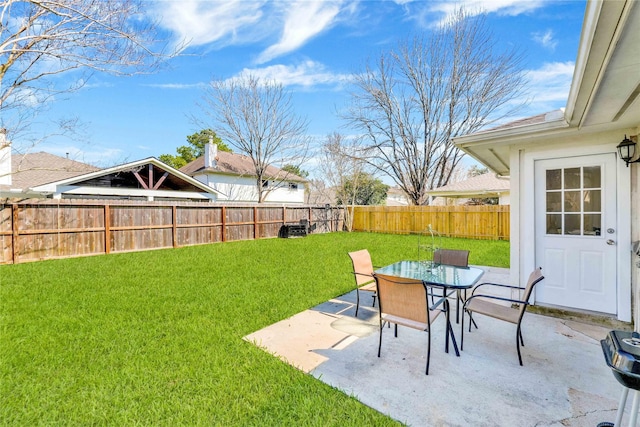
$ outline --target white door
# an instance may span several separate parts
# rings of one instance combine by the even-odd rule
[[[616,221],[616,166],[614,153],[535,161],[535,202],[536,266],[542,266],[545,279],[536,287],[534,300],[538,303],[615,314],[617,306],[616,255],[617,226]]]

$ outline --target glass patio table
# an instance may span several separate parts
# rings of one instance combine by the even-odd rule
[[[484,274],[484,270],[476,267],[459,267],[442,264],[434,264],[422,261],[412,261],[404,260],[375,270],[375,273],[402,278],[420,280],[430,286],[441,288],[443,292],[443,297],[449,295],[450,291],[458,291],[472,288]],[[450,338],[457,356],[459,356],[459,352],[452,326],[450,322],[450,314],[449,301],[445,297],[444,306],[446,318],[446,333],[445,350],[448,354]]]

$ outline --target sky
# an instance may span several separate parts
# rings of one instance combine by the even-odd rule
[[[203,129],[202,123],[195,123],[192,117],[207,118],[202,110],[204,89],[210,80],[231,78],[247,72],[282,83],[292,95],[296,112],[309,120],[308,134],[320,145],[329,133],[350,134],[349,130],[337,116],[337,111],[347,106],[350,76],[362,70],[367,61],[381,52],[393,49],[399,41],[418,35],[426,35],[461,3],[450,1],[399,0],[275,1],[229,0],[146,0],[149,18],[158,20],[164,38],[176,44],[184,40],[190,41],[183,54],[170,60],[156,73],[121,77],[95,73],[80,91],[55,99],[38,118],[33,128],[45,132],[50,123],[61,118],[79,118],[86,140],[52,138],[33,147],[31,151],[44,151],[104,167],[164,154],[174,154],[177,147],[186,144],[186,136]],[[524,65],[529,83],[528,106],[516,119],[565,107],[573,73],[586,2],[577,0],[471,0],[462,2],[471,10],[485,11],[488,25],[500,44],[516,47],[526,53]],[[301,167],[314,175],[313,163]]]

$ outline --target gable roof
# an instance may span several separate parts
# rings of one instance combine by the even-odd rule
[[[51,182],[62,180],[100,170],[97,167],[70,159],[44,152],[39,152],[20,155],[12,155],[11,160],[11,185],[3,186],[7,188],[24,190]]]
[[[241,154],[231,153],[223,151],[217,151],[215,166],[207,168],[205,166],[205,158],[202,156],[182,167],[180,171],[190,176],[206,173],[245,176],[256,176],[254,164],[250,157]],[[265,177],[276,179],[285,179],[290,181],[305,182],[307,181],[298,175],[292,174],[271,165],[267,167]]]
[[[487,173],[475,176],[466,180],[453,183],[426,192],[430,195],[436,197],[476,197],[480,196],[491,197],[506,193],[510,191],[510,183],[509,179],[501,178],[496,177],[494,173]]]
[[[154,157],[151,157],[105,169],[101,169],[33,187],[33,191],[48,193],[58,193],[78,195],[117,196],[159,197],[210,198],[214,196],[224,196],[222,193],[167,165]]]

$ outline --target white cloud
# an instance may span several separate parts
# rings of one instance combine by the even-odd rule
[[[530,108],[535,109],[540,113],[563,107],[566,105],[575,66],[574,62],[571,61],[567,62],[560,62],[546,63],[540,68],[536,70],[531,70],[527,72],[530,93],[533,94]]]
[[[160,1],[155,3],[156,7],[153,13],[160,17],[160,25],[174,34],[179,41],[185,41],[191,46],[198,46],[218,42],[224,45],[236,43],[242,40],[256,40],[262,38],[268,31],[268,24],[269,20],[263,19],[263,7],[267,1],[261,0],[231,0],[217,1],[195,0],[183,0],[179,1]],[[260,26],[255,25],[260,21]]]
[[[349,82],[352,77],[348,74],[336,74],[326,70],[324,65],[314,61],[308,60],[297,65],[293,66],[279,64],[261,68],[252,69],[244,68],[235,78],[250,75],[257,77],[264,81],[274,81],[285,86],[301,86],[307,88],[319,85],[340,85]]]
[[[206,83],[199,82],[195,83],[169,83],[159,84],[145,84],[141,86],[158,88],[163,89],[186,90],[193,89],[202,89],[206,87]]]
[[[548,29],[544,32],[537,32],[532,34],[532,38],[535,42],[539,44],[545,48],[553,51],[557,45],[558,41],[553,38],[554,34],[552,29]]]
[[[282,6],[286,7],[284,25],[281,38],[277,43],[271,46],[261,53],[257,60],[258,63],[266,63],[274,58],[292,51],[303,45],[310,39],[331,27],[335,20],[341,9],[341,1],[304,0],[290,3],[285,1]]]
[[[540,8],[544,4],[544,0],[533,0],[529,1],[515,0],[462,0],[464,1],[438,2],[434,2],[430,10],[444,13],[449,16],[462,5],[469,13],[475,14],[485,13],[496,13],[502,15],[507,15],[514,16]]]

